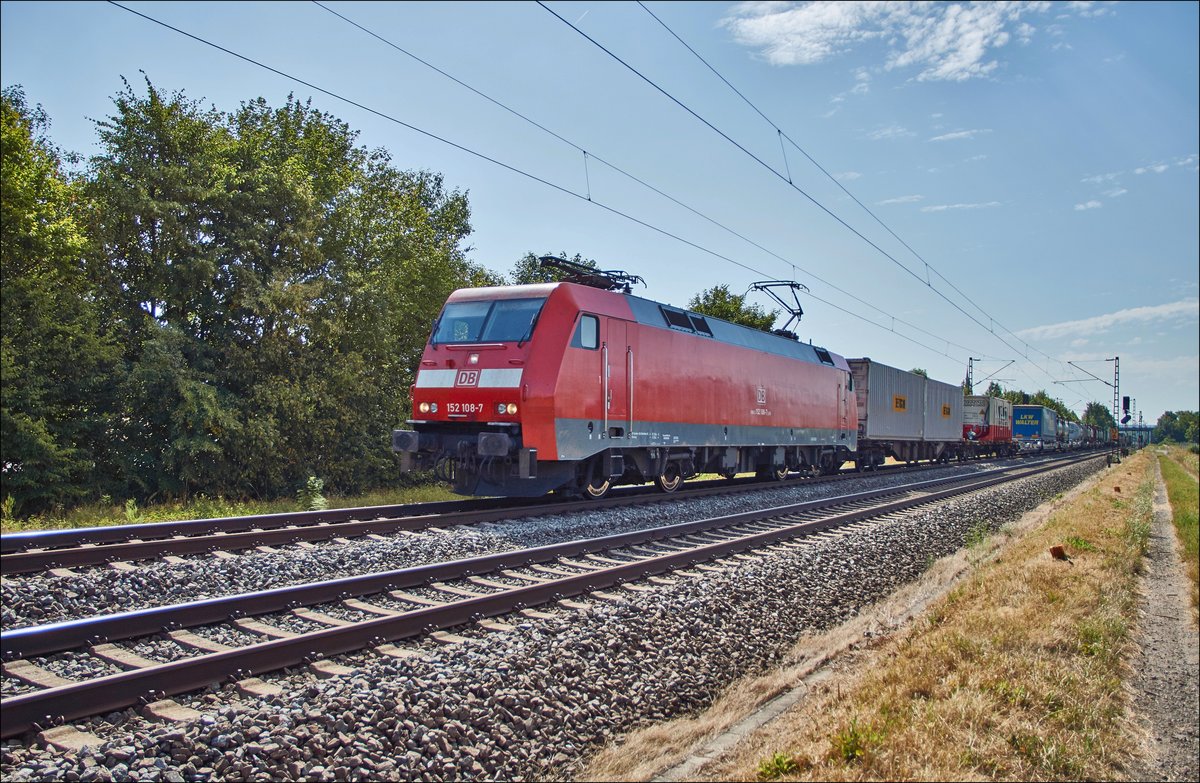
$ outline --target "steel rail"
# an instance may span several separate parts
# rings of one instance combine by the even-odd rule
[[[700,497],[763,489],[763,481],[741,481],[734,483],[726,481],[702,482],[684,494],[659,492],[643,486],[602,500],[492,499],[477,501],[457,501],[240,517],[0,535],[6,554],[0,554],[0,573],[11,575],[34,573],[55,568],[87,567],[120,561],[146,560],[169,555],[188,555],[343,538],[404,530],[415,531],[437,526],[469,525],[514,518],[514,512],[535,516],[666,501],[683,497]],[[849,473],[813,479],[820,482],[848,480],[859,474]],[[386,513],[405,514],[390,517]]]
[[[1075,460],[1033,467],[1014,476],[994,475],[981,481],[937,482],[958,484],[912,498],[774,529],[525,587],[518,587],[491,594],[297,636],[110,675],[85,682],[50,688],[6,699],[0,722],[0,737],[9,738],[35,727],[48,727],[54,723],[123,708],[147,699],[186,692],[232,677],[248,676],[304,663],[316,657],[339,654],[511,612],[516,609],[542,604],[793,538],[963,494],[1072,464]],[[788,515],[790,506],[772,510],[775,516]]]
[[[965,476],[946,477],[714,518],[439,563],[214,598],[204,600],[7,630],[0,634],[0,656],[5,660],[48,654],[86,645],[127,639],[168,630],[186,628],[355,597],[501,570],[665,539],[787,515],[807,513],[926,490],[952,483],[968,483],[992,476],[1002,475],[1021,468],[1008,467]]]

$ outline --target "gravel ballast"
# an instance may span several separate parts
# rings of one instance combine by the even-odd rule
[[[996,463],[978,462],[920,471],[897,471],[832,483],[789,481],[773,489],[708,498],[674,498],[657,504],[521,519],[479,527],[456,527],[450,530],[388,536],[386,541],[362,538],[343,543],[326,541],[311,549],[296,547],[273,553],[248,550],[231,559],[197,556],[185,558],[183,563],[147,561],[131,572],[102,567],[81,569],[78,576],[20,575],[6,577],[0,587],[0,627],[4,630],[299,584],[398,569],[708,518],[725,514],[789,504],[954,475],[967,475],[995,467]]]
[[[777,663],[800,635],[833,627],[922,573],[931,561],[956,550],[985,527],[989,532],[1074,485],[1104,465],[1096,460],[922,509],[836,537],[811,538],[804,547],[774,551],[697,578],[676,577],[675,586],[656,585],[651,592],[627,592],[623,603],[586,599],[593,608],[584,612],[555,611],[552,619],[505,618],[516,627],[505,633],[472,634],[468,642],[452,646],[422,645],[423,657],[396,659],[365,652],[336,659],[356,674],[320,680],[301,670],[270,678],[284,693],[268,698],[245,697],[229,687],[176,700],[202,712],[198,720],[168,725],[149,723],[130,711],[75,724],[102,737],[103,745],[80,752],[45,751],[18,741],[5,742],[0,767],[6,780],[66,779],[70,780],[347,779],[460,779],[565,778],[604,743],[640,725],[704,708],[732,681]],[[651,524],[667,523],[656,509]]]

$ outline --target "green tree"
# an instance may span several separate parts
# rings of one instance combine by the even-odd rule
[[[1003,394],[1003,390],[999,383],[995,381],[991,381],[988,386],[985,392],[987,396],[1000,398]]]
[[[1102,403],[1093,401],[1087,404],[1082,421],[1086,424],[1099,427],[1107,434],[1109,429],[1117,426],[1110,409]]]
[[[178,93],[167,97],[146,79],[144,97],[127,82],[114,98],[115,114],[96,123],[102,152],[91,159],[87,190],[95,206],[90,227],[107,274],[100,301],[119,330],[126,368],[125,381],[119,385],[121,414],[114,437],[122,446],[119,456],[127,491],[148,498],[160,493],[186,495],[191,488],[218,492],[228,476],[219,469],[226,441],[216,438],[224,422],[239,420],[230,403],[222,411],[212,399],[200,405],[188,390],[200,393],[200,386],[217,388],[216,369],[227,366],[231,336],[226,326],[228,274],[221,266],[226,216],[231,213],[231,188],[235,184],[230,135],[223,125],[225,116]],[[196,404],[186,416],[173,407],[187,398]]]
[[[690,299],[687,306],[689,310],[703,315],[716,317],[728,321],[764,331],[769,331],[780,312],[773,310],[768,311],[759,305],[745,303],[745,295],[732,294],[727,285],[719,285],[703,291]]]
[[[909,371],[913,374],[928,378],[928,374],[926,370],[922,368],[918,368],[914,367]]]
[[[105,475],[109,425],[112,421],[112,398],[109,381],[117,353],[103,323],[87,261],[89,245],[82,225],[86,206],[79,185],[63,173],[61,153],[45,138],[50,122],[40,107],[30,110],[19,87],[12,87],[0,94],[0,189],[0,261],[3,284],[0,288],[0,469],[3,496],[12,498],[16,513],[40,510],[50,505],[71,503],[92,494]]]
[[[1159,418],[1153,433],[1153,439],[1157,441],[1170,440],[1185,443],[1195,443],[1200,442],[1200,412],[1192,411],[1166,411]]]

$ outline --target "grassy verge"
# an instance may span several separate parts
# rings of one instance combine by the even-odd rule
[[[38,515],[23,519],[11,518],[6,511],[0,524],[0,533],[114,525],[292,512],[303,510],[301,502],[293,498],[270,501],[243,501],[198,496],[186,502],[171,502],[151,505],[141,508],[131,501],[95,503],[54,514]],[[390,490],[384,490],[353,496],[328,496],[328,509],[412,503],[459,499],[441,483]]]
[[[1200,518],[1200,492],[1195,474],[1188,468],[1195,468],[1196,456],[1179,447],[1173,447],[1166,455],[1159,455],[1159,462],[1172,510],[1174,525],[1183,550],[1184,568],[1191,583],[1191,598],[1193,609],[1200,607]]]
[[[718,779],[811,780],[1118,779],[1131,742],[1124,725],[1123,659],[1136,610],[1136,587],[1153,515],[1153,455],[1143,452],[1106,471],[1094,487],[1055,512],[1044,525],[1007,545],[995,559],[980,559],[967,578],[843,686],[810,696],[802,709],[787,713],[771,728],[768,742],[750,743],[756,755],[734,758],[710,773]],[[1063,545],[1071,561],[1053,559],[1048,550]]]

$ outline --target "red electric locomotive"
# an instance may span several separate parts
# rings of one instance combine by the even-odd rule
[[[614,485],[655,481],[663,491],[672,492],[687,478],[703,471],[727,475],[753,471],[764,477],[784,478],[790,470],[836,471],[856,449],[857,415],[847,361],[819,347],[630,295],[627,275],[590,272],[571,282],[464,289],[452,293],[433,329],[413,385],[413,429],[393,431],[392,444],[407,469],[432,469],[460,494],[535,496],[554,490],[600,498]]]

